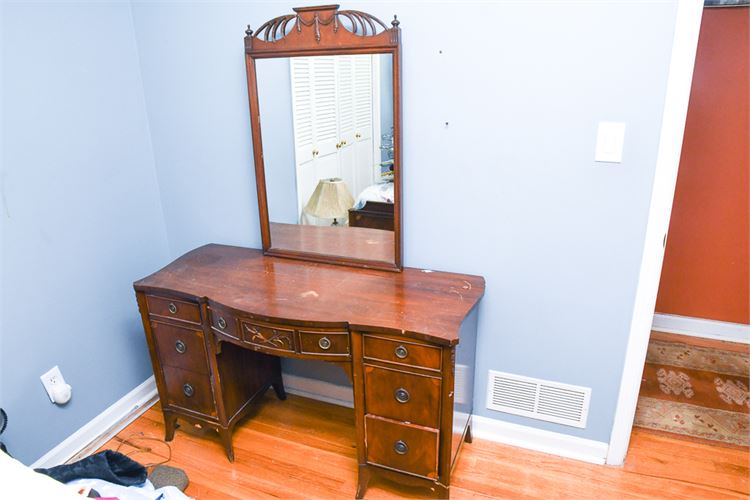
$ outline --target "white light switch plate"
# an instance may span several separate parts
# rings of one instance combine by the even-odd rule
[[[598,125],[595,157],[595,161],[600,162],[621,163],[622,159],[624,143],[624,137],[626,124],[621,122],[600,122]]]

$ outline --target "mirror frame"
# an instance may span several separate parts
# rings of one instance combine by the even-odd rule
[[[374,16],[360,11],[348,10],[339,10],[339,5],[293,8],[294,13],[277,17],[263,24],[255,33],[248,25],[244,42],[257,193],[263,251],[265,255],[401,272],[402,266],[402,204],[401,175],[402,171],[401,146],[400,24],[395,15],[390,28]],[[394,154],[394,258],[393,263],[351,257],[316,253],[287,249],[272,248],[266,187],[256,70],[256,59],[341,54],[392,54]],[[352,31],[342,25],[341,18],[346,18],[352,27]]]

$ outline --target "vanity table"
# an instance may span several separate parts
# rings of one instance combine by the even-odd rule
[[[372,473],[409,484],[423,486],[440,499],[449,497],[451,471],[463,442],[470,442],[477,315],[477,305],[485,290],[483,277],[401,267],[401,248],[399,30],[397,19],[390,28],[368,14],[325,6],[301,8],[245,33],[245,47],[253,143],[263,250],[212,244],[195,249],[155,273],[134,283],[164,416],[167,441],[173,439],[178,420],[217,431],[229,461],[233,461],[232,431],[269,388],[285,400],[280,358],[297,358],[338,364],[347,374],[353,387],[358,467],[357,499],[364,497]],[[382,100],[376,77],[392,82],[392,117],[394,133],[394,223],[391,229],[297,224],[274,214],[300,213],[306,174],[331,171],[332,165],[354,185],[366,185],[372,164],[380,161],[367,137],[381,125],[370,115],[363,114],[347,121],[345,106],[316,96],[335,83],[335,94],[345,100],[349,89],[360,110],[373,110]],[[281,68],[294,87],[311,81],[310,116],[296,106],[304,92],[292,97],[295,165],[283,162],[271,152],[275,145],[261,134],[260,110],[288,109],[283,96],[275,95],[270,108],[260,96],[275,92],[259,85],[257,61],[283,57],[268,68]],[[327,144],[315,116],[340,116],[338,145],[351,140],[362,148],[321,160]],[[324,74],[331,66],[336,70],[314,81],[316,67]],[[294,81],[294,73],[312,67],[302,80]],[[298,133],[307,120],[312,123],[312,133]],[[362,83],[360,89],[346,87],[350,79]],[[298,146],[312,135],[309,151]],[[358,165],[353,159],[356,154],[366,155]],[[279,188],[290,190],[279,199]]]

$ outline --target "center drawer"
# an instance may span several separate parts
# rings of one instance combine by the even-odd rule
[[[245,320],[241,320],[242,337],[244,342],[251,344],[270,351],[279,351],[296,352],[296,345],[294,331],[293,329],[280,328],[274,325],[258,323]]]
[[[402,372],[386,368],[364,365],[366,412],[372,414],[434,428],[439,428],[441,378]]]
[[[299,330],[299,350],[301,354],[316,355],[331,357],[335,357],[348,358],[350,353],[349,340],[349,333],[346,331],[311,331]]]

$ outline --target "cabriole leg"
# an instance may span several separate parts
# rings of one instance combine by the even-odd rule
[[[177,415],[171,412],[164,411],[163,413],[165,428],[165,441],[173,441],[175,431],[178,426],[176,423]]]
[[[227,457],[230,462],[234,462],[234,454],[232,442],[232,428],[227,428],[219,427],[217,430],[219,434],[220,438],[225,450]]]

